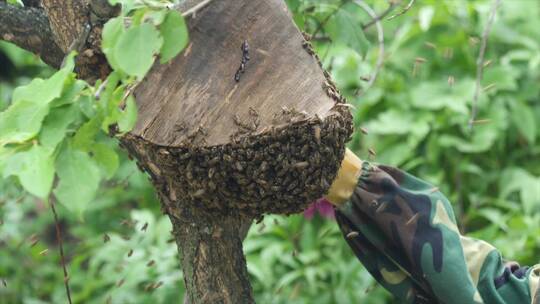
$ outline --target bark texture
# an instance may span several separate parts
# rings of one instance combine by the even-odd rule
[[[185,279],[187,293],[191,303],[254,303],[252,291],[246,266],[246,262],[242,250],[243,231],[247,231],[251,224],[251,219],[238,215],[216,217],[215,214],[202,213],[196,209],[192,209],[196,214],[190,214],[183,218],[188,220],[182,220],[170,215],[174,230],[175,237],[178,247]]]
[[[104,79],[111,71],[106,59],[100,48],[102,28],[103,24],[110,18],[116,15],[119,11],[119,6],[114,7],[110,6],[106,0],[42,0],[41,5],[48,18],[53,35],[52,36],[56,43],[65,55],[74,50],[79,54],[76,58],[76,71],[79,77],[93,84],[98,79]]]
[[[240,1],[212,1],[189,21],[190,44],[183,53],[166,65],[156,64],[135,92],[140,114],[135,129],[122,138],[122,146],[136,159],[141,169],[149,174],[160,196],[163,210],[171,218],[184,272],[186,286],[191,303],[252,303],[253,299],[242,248],[241,231],[248,228],[252,220],[266,213],[292,213],[301,211],[312,201],[326,192],[337,172],[345,144],[352,131],[351,117],[339,94],[321,67],[310,47],[291,19],[282,0],[262,0]],[[246,53],[241,49],[245,41],[249,46],[249,61],[244,62],[244,71],[238,81],[234,78]]]
[[[146,153],[154,163],[159,164],[176,176],[170,188],[176,191],[175,196],[190,198],[183,204],[218,212],[239,213],[254,217],[264,213],[293,213],[302,211],[309,202],[323,195],[333,180],[344,151],[344,145],[352,130],[351,117],[331,82],[326,76],[304,38],[289,16],[286,5],[281,0],[215,1],[198,13],[196,18],[190,21],[190,45],[182,54],[166,65],[156,65],[135,92],[140,113],[137,125],[126,139],[151,147],[154,153]],[[244,41],[249,44],[249,59],[238,82],[234,79],[242,61]],[[170,154],[170,159],[160,152],[160,148]]]
[[[65,54],[69,51],[72,43],[80,37],[83,32],[85,26],[89,26],[89,22],[88,5],[82,0],[42,0],[43,7],[47,15],[54,34],[54,38],[57,44]]]
[[[189,19],[190,43],[183,53],[166,65],[156,64],[135,92],[139,113],[136,128],[121,139],[121,144],[137,162],[141,170],[147,172],[159,195],[163,212],[170,216],[178,248],[190,303],[254,303],[241,242],[253,220],[267,213],[288,214],[301,211],[312,201],[325,193],[336,175],[346,142],[352,132],[352,118],[344,102],[318,61],[309,44],[294,24],[283,0],[223,0],[211,2]],[[95,6],[86,6],[84,0],[43,0],[42,4],[49,17],[54,39],[61,50],[66,53],[80,37],[91,13],[100,14]],[[90,17],[91,29],[80,54],[93,53],[78,57],[87,60],[78,71],[85,79],[107,75],[99,55],[100,20],[95,24]],[[201,0],[188,0],[187,4],[196,5]],[[249,60],[246,59],[246,42],[249,47]]]
[[[45,12],[41,9],[33,7],[18,7],[4,2],[0,2],[0,39],[11,42],[24,49],[34,53],[41,57],[42,60],[53,67],[58,68],[60,65],[64,56],[64,52],[56,43]]]

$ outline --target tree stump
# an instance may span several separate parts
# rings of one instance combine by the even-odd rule
[[[283,0],[254,0],[244,1],[224,0],[211,2],[189,20],[190,43],[186,50],[170,63],[163,65],[156,64],[134,93],[139,110],[139,118],[136,127],[122,139],[122,146],[136,157],[141,168],[148,173],[160,196],[163,211],[171,218],[184,272],[187,291],[192,303],[254,303],[242,247],[242,233],[248,229],[252,220],[268,213],[290,214],[300,212],[312,201],[320,197],[327,191],[335,176],[344,153],[345,144],[352,132],[352,119],[347,107],[317,59],[310,46],[293,22]],[[244,72],[238,72],[245,53],[245,41],[249,47],[249,60],[245,60]]]

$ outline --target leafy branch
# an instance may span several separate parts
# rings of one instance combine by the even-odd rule
[[[478,110],[478,101],[481,90],[481,82],[483,78],[483,71],[485,63],[484,61],[485,53],[487,46],[488,37],[492,27],[495,17],[498,8],[502,0],[494,0],[491,7],[489,16],[485,27],[482,36],[481,44],[478,57],[476,63],[477,67],[476,72],[476,76],[475,91],[472,103],[471,116],[469,122],[469,128],[471,131],[475,122]]]
[[[126,5],[121,14],[111,19],[104,25],[101,40],[101,50],[113,70],[104,81],[99,80],[92,84],[76,78],[75,67],[76,50],[81,50],[86,43],[91,29],[88,25],[82,25],[82,31],[77,32],[78,37],[70,38],[73,34],[55,33],[69,53],[64,59],[64,50],[57,46],[55,56],[49,61],[61,69],[47,79],[36,78],[31,82],[14,90],[10,106],[0,114],[0,168],[3,178],[14,176],[26,191],[42,199],[50,198],[51,209],[54,216],[68,302],[71,303],[69,280],[57,213],[55,208],[56,200],[80,218],[95,196],[101,181],[112,178],[119,166],[119,158],[115,150],[108,143],[108,135],[121,136],[133,128],[137,117],[137,110],[132,93],[159,56],[161,64],[170,61],[187,45],[188,39],[187,27],[181,13],[164,7],[145,7],[133,8]],[[12,12],[20,14],[9,18],[11,27],[17,22],[23,23],[33,15],[48,32],[48,36],[42,37],[38,45],[47,39],[52,41],[53,36],[41,9],[17,7],[0,2],[0,16]],[[40,34],[29,28],[23,28],[31,38]],[[65,25],[56,22],[56,29],[61,30]],[[2,38],[11,38],[14,34],[4,33]],[[54,11],[53,15],[60,16],[61,12]],[[54,4],[55,0],[49,0],[46,4]],[[5,29],[3,21],[0,30]],[[126,26],[128,17],[131,22]]]
[[[354,0],[354,2],[364,10],[374,21],[376,25],[378,38],[379,50],[377,62],[374,70],[370,77],[366,86],[362,91],[364,93],[373,85],[376,80],[377,76],[383,65],[384,61],[384,31],[381,24],[380,19],[376,14],[373,9],[361,0]],[[358,89],[355,94],[356,96],[360,96],[360,89]]]
[[[56,211],[54,198],[51,194],[49,201],[55,224],[56,236],[59,248],[60,258],[63,270],[64,276],[64,283],[66,291],[68,302],[70,304],[72,303],[70,288],[69,281],[69,276],[66,265],[64,253],[63,246],[62,236],[59,222],[57,213]]]

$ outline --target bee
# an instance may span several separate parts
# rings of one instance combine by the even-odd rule
[[[236,82],[240,81],[241,74],[245,73],[245,68],[247,63],[250,59],[249,52],[249,45],[246,39],[244,41],[241,46],[242,53],[242,57],[240,66],[236,72],[234,77]]]
[[[146,222],[141,229],[141,231],[146,231],[148,227],[148,222]]]
[[[244,42],[242,44],[241,49],[243,53],[243,59],[247,60],[246,61],[250,60],[249,51],[249,45],[247,41],[248,40],[244,40]]]
[[[360,234],[356,231],[353,231],[349,232],[346,236],[346,238],[350,239],[355,237],[359,235]]]
[[[123,279],[122,279],[118,281],[116,285],[117,287],[118,288],[122,286],[124,284],[125,280]]]

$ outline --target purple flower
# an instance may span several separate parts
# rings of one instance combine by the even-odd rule
[[[308,208],[304,211],[304,217],[309,220],[312,219],[316,212],[317,212],[324,218],[329,219],[333,219],[335,218],[333,205],[327,200],[325,198],[321,198],[310,204]]]

